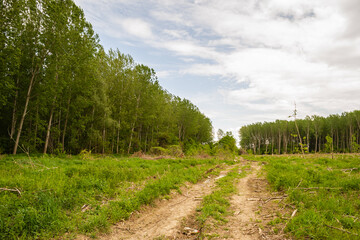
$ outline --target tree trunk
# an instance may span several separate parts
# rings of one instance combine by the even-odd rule
[[[25,117],[27,113],[28,105],[30,100],[32,88],[34,83],[37,70],[33,71],[31,79],[29,85],[27,95],[23,112],[20,122],[18,130],[17,135],[13,152],[14,156],[17,152],[17,149],[18,147],[21,134],[23,125],[25,118]]]
[[[298,126],[296,122],[296,115],[295,118],[294,122],[297,130],[298,136],[300,142],[300,146],[302,153],[303,156],[305,156],[304,150],[303,147],[302,139],[300,134]]]
[[[288,143],[289,139],[287,137],[285,132],[283,136],[284,136],[284,149],[283,153],[286,154],[287,154]]]
[[[62,145],[62,150],[64,154],[65,150],[65,137],[67,128],[69,113],[71,100],[71,96],[70,94],[67,105],[67,110],[65,120],[63,132],[62,137],[61,143]]]
[[[50,135],[52,122],[53,114],[55,106],[57,96],[56,92],[55,94],[52,105],[50,114],[50,118],[48,124],[46,138],[45,142],[44,151],[43,153],[46,154],[48,146]],[[55,82],[55,90],[58,83],[58,78],[59,76],[57,70],[58,70],[57,63],[56,64]],[[57,54],[56,57],[57,59]]]
[[[57,146],[59,146],[60,143],[61,145],[61,133],[60,135],[61,131],[61,119],[62,115],[61,117],[62,113],[61,108],[60,108],[58,116],[58,125],[59,133],[57,142]]]
[[[138,138],[139,142],[140,146],[139,146],[141,151],[142,147],[141,149],[141,142],[142,128],[142,124],[140,124],[139,135],[138,133],[139,139]]]
[[[278,154],[281,154],[281,133],[279,130],[279,134],[278,145]]]
[[[137,119],[138,115],[138,111],[140,100],[140,94],[137,99],[137,103],[136,110],[135,118],[133,124],[130,136],[130,139],[127,153],[129,154],[130,152],[131,147],[132,143],[133,134],[134,132],[135,126]]]
[[[307,132],[307,150],[309,154],[310,152],[310,129],[308,125]]]
[[[104,121],[103,129],[102,140],[102,154],[106,153],[105,152],[105,148],[106,132],[106,126],[105,122],[106,118],[106,114],[105,112]]]
[[[116,127],[115,123],[114,123],[112,135],[111,137],[112,141],[112,147],[111,152],[113,155],[114,151],[114,141],[115,143],[114,136],[116,131]]]
[[[119,145],[120,131],[120,126],[121,122],[119,117],[118,123],[117,134],[117,138],[116,151],[117,155],[119,152]]]
[[[256,148],[257,150],[256,142],[256,138],[253,142],[253,153],[256,154]]]
[[[145,138],[144,147],[144,151],[146,154],[147,150],[147,144],[148,132],[149,128],[148,127],[146,133]]]
[[[349,130],[349,146],[350,154],[352,151],[352,134],[353,136],[352,131],[352,126],[350,123]]]
[[[54,109],[55,108],[56,96],[54,96],[54,97],[50,113],[50,116],[47,129],[45,144],[43,153],[46,154],[47,152],[48,145],[50,136],[52,121]]]
[[[12,118],[12,122],[10,134],[10,139],[13,139],[14,133],[15,135],[15,131],[17,120],[17,103],[19,88],[19,78],[18,76],[16,83],[16,91],[14,101],[13,111]]]
[[[92,119],[90,127],[90,133],[92,133],[93,127],[94,118],[95,110],[95,106],[93,106],[92,117]],[[89,145],[89,151],[91,151],[92,147],[92,142],[91,140],[92,136],[90,136]]]
[[[39,106],[37,103],[36,111],[36,115],[35,126],[34,141],[34,149],[36,149],[37,135],[38,127],[39,111]]]
[[[135,121],[134,121],[131,132],[130,137],[128,149],[127,153],[128,153],[129,155],[130,151],[131,148],[133,135],[135,126]]]
[[[268,151],[268,146],[267,141],[266,139],[265,146],[266,144],[266,149],[265,154],[267,155],[268,154],[267,149]]]

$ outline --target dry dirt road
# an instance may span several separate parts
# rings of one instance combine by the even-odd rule
[[[250,164],[251,168],[251,173],[238,181],[237,186],[238,193],[232,196],[230,200],[232,215],[227,218],[228,222],[224,225],[217,226],[218,224],[212,227],[208,227],[207,236],[215,236],[210,239],[237,239],[241,240],[260,239],[288,239],[288,237],[282,233],[286,223],[286,220],[276,224],[275,225],[271,223],[276,219],[290,215],[292,210],[280,208],[279,201],[283,201],[285,197],[280,193],[270,193],[268,183],[261,171],[262,163],[254,162],[248,162],[242,159],[243,164]]]
[[[108,240],[133,239],[200,239],[199,234],[190,234],[191,230],[185,231],[183,227],[188,227],[196,230],[197,226],[195,221],[196,209],[201,203],[202,197],[211,193],[215,185],[215,181],[225,175],[233,166],[227,166],[221,171],[219,176],[213,176],[199,183],[185,186],[182,190],[182,194],[174,192],[169,200],[158,200],[154,206],[147,206],[143,208],[138,212],[134,213],[129,220],[119,223],[112,227],[110,233],[98,236],[99,239]],[[253,162],[249,162],[243,159],[237,159],[240,160],[239,165],[250,165],[251,168],[248,175],[237,182],[238,193],[232,196],[230,200],[231,204],[230,209],[232,213],[228,218],[228,222],[225,224],[209,223],[202,233],[201,239],[286,239],[281,230],[283,224],[277,224],[275,227],[267,223],[276,218],[279,214],[283,215],[288,214],[288,210],[279,208],[277,201],[281,201],[283,197],[270,194],[266,179],[259,176],[261,169],[261,163]],[[89,239],[86,237],[82,236],[77,239]]]

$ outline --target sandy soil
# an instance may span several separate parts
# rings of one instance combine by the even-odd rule
[[[230,211],[233,213],[227,217],[228,221],[225,225],[210,221],[205,229],[202,229],[202,239],[288,239],[282,232],[291,214],[292,210],[287,208],[280,208],[279,204],[285,196],[280,193],[270,193],[268,184],[265,178],[261,174],[262,163],[252,162],[239,158],[239,165],[251,165],[250,173],[245,177],[239,180],[237,184],[238,193],[232,196],[230,200],[231,204]],[[134,213],[129,220],[119,223],[112,227],[109,234],[97,236],[101,239],[107,240],[124,239],[199,239],[199,234],[197,233],[196,209],[201,203],[202,197],[211,193],[216,180],[226,175],[229,170],[235,166],[227,166],[218,176],[214,176],[196,184],[190,184],[182,189],[182,194],[174,192],[169,200],[158,200],[154,206],[147,206],[141,209],[140,212]],[[280,223],[272,224],[275,219],[281,219]],[[82,240],[87,238],[83,236],[78,238]]]
[[[279,201],[282,201],[284,197],[281,193],[270,193],[267,180],[261,175],[261,163],[253,162],[247,162],[247,163],[251,165],[251,173],[244,178],[240,179],[237,184],[238,194],[232,196],[230,201],[231,205],[231,210],[233,214],[227,218],[229,222],[224,225],[213,226],[213,229],[209,229],[206,235],[211,236],[216,236],[211,239],[239,239],[243,240],[258,239],[287,239],[287,238],[282,231],[287,221],[283,219],[280,223],[274,225],[270,222],[279,217],[291,214],[288,209],[281,209],[279,206]],[[246,164],[245,160],[242,159],[243,164]]]
[[[153,207],[149,206],[144,207],[140,212],[133,214],[129,221],[121,222],[114,226],[109,234],[100,236],[99,239],[109,240],[122,239],[176,239],[183,220],[196,211],[196,207],[201,203],[202,197],[211,193],[215,181],[225,175],[233,167],[227,167],[222,171],[221,171],[219,176],[213,176],[199,183],[193,185],[189,184],[187,187],[182,189],[182,194],[176,193],[174,192],[169,200],[165,200],[165,199],[157,201]]]

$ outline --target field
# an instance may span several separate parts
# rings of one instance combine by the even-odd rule
[[[86,239],[93,237],[104,239],[118,238],[122,236],[149,239],[169,239],[175,236],[179,239],[209,238],[214,239],[241,237],[253,239],[264,237],[276,239],[359,239],[360,231],[360,155],[337,155],[332,159],[331,155],[299,155],[267,156],[245,155],[235,161],[228,161],[212,159],[146,159],[84,154],[77,156],[68,156],[58,157],[46,155],[28,157],[24,155],[10,156],[2,156],[0,160],[0,239],[75,239],[82,235]],[[126,228],[114,231],[113,225],[124,220]],[[185,227],[197,234],[187,235],[181,230]],[[136,229],[133,233],[128,229]],[[160,230],[154,234],[154,229]]]
[[[221,161],[213,160],[180,159],[174,160],[170,159],[148,160],[136,158],[98,157],[90,155],[59,157],[44,156],[34,157],[30,159],[26,156],[6,156],[1,158],[0,163],[0,231],[0,239],[24,239],[39,238],[44,239],[58,237],[65,235],[70,238],[80,233],[96,234],[97,231],[106,231],[111,224],[127,218],[142,205],[150,204],[161,196],[166,197],[172,189],[178,189],[185,182],[195,183],[206,176],[206,171],[220,163]]]
[[[278,156],[246,156],[247,159],[259,161],[263,161],[268,163],[265,167],[267,178],[271,185],[273,191],[281,191],[288,195],[285,205],[287,204],[292,208],[297,210],[295,216],[289,221],[285,230],[298,239],[359,239],[360,233],[360,155],[348,155],[338,154],[332,159],[330,154],[326,155],[318,155],[308,155],[304,158],[298,155]]]

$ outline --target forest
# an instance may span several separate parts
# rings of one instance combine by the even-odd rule
[[[197,107],[188,100],[173,95],[160,86],[155,71],[149,67],[136,63],[132,57],[117,50],[105,51],[91,25],[85,18],[82,10],[71,0],[58,1],[52,0],[8,0],[0,2],[0,80],[0,153],[17,153],[22,152],[33,153],[76,154],[85,149],[94,153],[110,153],[127,154],[139,151],[148,152],[152,147],[161,146],[179,145],[183,147],[188,143],[195,145],[210,142],[212,138],[212,122]]]
[[[328,152],[347,153],[355,153],[360,152],[360,111],[356,110],[351,112],[345,112],[341,114],[332,114],[327,117],[323,117],[315,115],[311,116],[306,116],[305,119],[295,119],[291,121],[281,120],[277,120],[273,122],[256,123],[244,126],[239,130],[240,140],[241,147],[251,153],[258,154],[276,154],[301,153],[302,151],[310,153]]]

